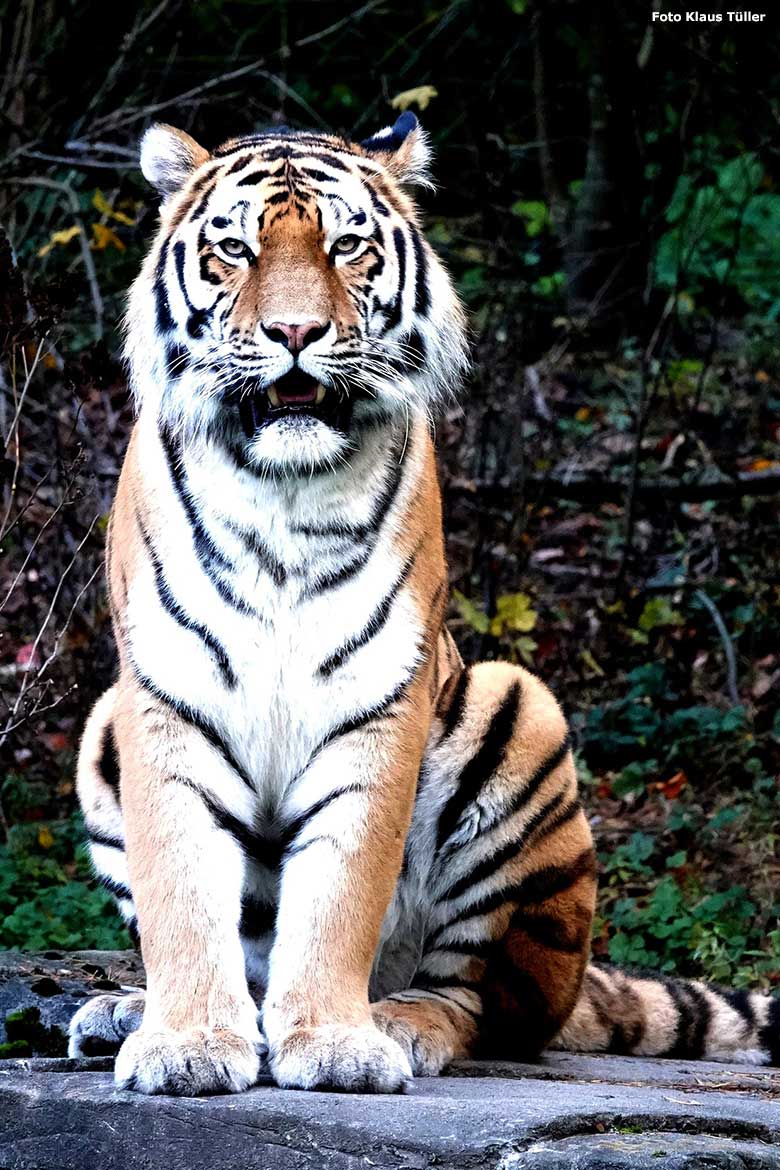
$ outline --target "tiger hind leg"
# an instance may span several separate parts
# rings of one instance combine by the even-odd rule
[[[93,864],[101,884],[113,894],[133,940],[138,945],[138,932],[134,906],[129,884],[124,847],[124,829],[119,793],[119,766],[112,724],[115,690],[110,687],[93,707],[84,730],[79,755],[76,784]],[[139,1028],[142,1023],[145,993],[139,990],[125,995],[98,995],[89,998],[71,1019],[69,1033],[69,1056],[74,1057],[115,1054],[128,1035]]]
[[[536,1055],[559,1030],[577,1000],[588,954],[595,893],[595,866],[590,831],[577,799],[576,781],[565,722],[550,692],[533,675],[504,663],[485,663],[465,671],[442,698],[423,766],[402,881],[420,887],[427,902],[427,926],[422,956],[410,986],[390,993],[371,1009],[378,1025],[405,1048],[416,1075],[434,1075],[454,1059],[470,1056],[519,1059]]]

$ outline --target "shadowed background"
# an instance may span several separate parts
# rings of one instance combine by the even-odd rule
[[[0,512],[0,948],[120,946],[126,939],[106,893],[94,887],[83,854],[73,791],[74,754],[88,705],[111,678],[114,658],[101,564],[104,530],[131,419],[119,353],[122,300],[155,228],[156,206],[135,165],[137,138],[157,118],[182,126],[207,146],[270,123],[333,128],[364,137],[410,107],[433,134],[439,191],[423,197],[429,238],[449,265],[471,313],[475,361],[463,407],[452,407],[437,426],[453,584],[452,627],[466,656],[520,660],[553,685],[575,727],[582,783],[602,861],[602,890],[593,946],[600,957],[765,987],[780,979],[779,826],[780,547],[777,540],[780,487],[780,157],[780,40],[771,6],[764,24],[722,24],[649,24],[650,4],[548,0],[332,3],[328,0],[175,0],[121,5],[25,0],[0,5],[3,70],[0,166],[0,431],[3,443]]]

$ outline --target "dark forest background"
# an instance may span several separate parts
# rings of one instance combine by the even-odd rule
[[[471,312],[475,360],[466,398],[437,427],[453,587],[452,626],[466,655],[520,660],[553,685],[574,725],[583,787],[602,862],[602,893],[594,943],[598,955],[746,986],[780,981],[780,709],[780,546],[778,539],[780,484],[780,36],[772,4],[763,24],[727,23],[724,4],[710,2],[722,23],[650,23],[651,4],[584,0],[375,0],[353,5],[322,0],[173,0],[111,5],[102,0],[7,0],[1,7],[0,287],[2,486],[0,505],[0,946],[29,948],[124,945],[126,939],[106,893],[94,887],[84,856],[73,791],[74,753],[88,706],[111,677],[114,657],[101,566],[104,529],[131,419],[118,347],[124,293],[155,230],[155,201],[136,168],[136,139],[155,118],[183,127],[207,145],[269,123],[331,127],[366,137],[408,107],[418,113],[436,142],[438,193],[424,198],[429,238],[445,258]]]

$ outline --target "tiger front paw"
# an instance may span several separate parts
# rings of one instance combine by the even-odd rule
[[[344,1091],[359,1093],[393,1093],[403,1091],[411,1077],[410,1065],[400,1046],[372,1025],[361,1026],[324,1025],[290,1031],[278,1044],[271,1045],[270,1058],[271,1072],[279,1087],[290,1088]]]
[[[197,1027],[182,1031],[162,1029],[151,1031],[140,1030],[129,1036],[120,1049],[115,1066],[115,1080],[118,1088],[149,1094],[188,1096],[241,1092],[256,1082],[260,1071],[262,1048],[260,1044],[226,1028]]]

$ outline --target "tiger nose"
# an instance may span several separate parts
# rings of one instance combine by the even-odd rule
[[[269,324],[262,323],[262,330],[268,338],[283,345],[295,355],[306,347],[324,336],[328,328],[328,324],[313,320],[300,324],[292,324],[276,321]]]

